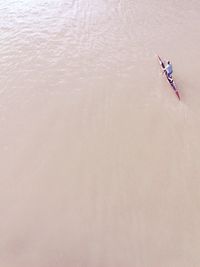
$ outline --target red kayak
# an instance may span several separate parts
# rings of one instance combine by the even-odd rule
[[[178,89],[172,77],[172,79],[169,78],[166,71],[164,71],[166,77],[170,85],[180,101],[180,96],[178,90]],[[158,55],[158,57],[159,63],[162,69],[163,71],[165,67],[164,63]]]

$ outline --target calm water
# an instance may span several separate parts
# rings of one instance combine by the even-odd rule
[[[0,2],[0,149],[1,188],[0,201],[0,265],[6,267],[67,267],[138,267],[163,266],[184,267],[200,265],[199,197],[200,181],[199,159],[200,155],[200,80],[199,75],[200,63],[200,22],[199,18],[200,4],[197,0],[186,1],[108,0],[9,0]],[[178,102],[174,94],[162,75],[155,54],[172,61],[174,68],[174,77],[180,90],[182,101]]]

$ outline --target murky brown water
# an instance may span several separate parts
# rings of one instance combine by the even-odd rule
[[[199,87],[200,51],[199,46],[200,38],[199,1],[117,0],[48,0],[8,0],[0,2],[0,149],[0,186],[0,266],[9,267],[67,267],[142,267],[163,266],[184,267],[200,265],[200,232],[199,228],[200,178],[199,158],[200,154],[200,94]],[[174,77],[180,89],[182,101],[179,103],[162,75],[154,53],[166,58],[170,58],[174,66]]]

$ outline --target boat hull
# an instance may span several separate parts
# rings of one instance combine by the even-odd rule
[[[159,63],[162,69],[162,71],[164,71],[165,76],[168,82],[175,93],[178,99],[180,100],[180,96],[176,85],[173,79],[170,79],[167,74],[166,70],[164,70],[165,66],[163,61],[162,60],[159,56],[157,56],[159,61]]]

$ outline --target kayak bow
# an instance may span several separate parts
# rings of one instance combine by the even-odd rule
[[[170,85],[180,101],[180,96],[176,85],[173,79],[170,79],[167,74],[166,70],[164,70],[165,66],[164,63],[161,58],[157,55],[159,62],[160,65],[165,74],[166,77]]]

